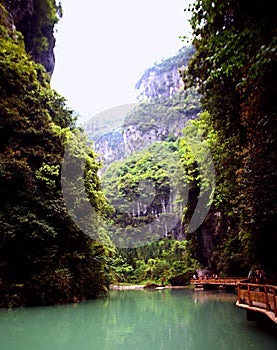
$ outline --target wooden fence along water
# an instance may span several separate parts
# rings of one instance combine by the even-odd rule
[[[193,279],[189,282],[194,286],[196,290],[202,290],[209,286],[220,287],[231,287],[237,290],[237,299],[236,306],[247,310],[247,317],[250,321],[251,318],[255,319],[256,318],[251,316],[258,312],[264,314],[277,324],[277,286],[272,285],[268,284],[264,284],[252,283],[244,277],[231,277],[229,278],[213,278]]]
[[[259,312],[264,314],[270,318],[273,322],[277,323],[277,296],[276,298],[277,292],[277,286],[266,284],[258,284],[242,282],[239,282],[237,286],[238,298],[236,305],[247,310],[249,312]]]
[[[205,287],[212,286],[223,287],[221,288],[227,287],[231,287],[236,288],[238,283],[241,281],[247,279],[244,277],[231,277],[227,278],[208,278],[196,279],[192,279],[190,282],[190,284],[194,285],[195,289],[205,289]]]

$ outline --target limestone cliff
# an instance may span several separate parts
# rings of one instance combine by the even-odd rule
[[[112,110],[104,115],[95,116],[86,122],[83,127],[90,139],[94,141],[96,151],[101,157],[106,165],[118,160],[124,159],[136,152],[144,149],[156,141],[164,141],[169,138],[177,138],[182,135],[182,131],[186,125],[187,121],[196,117],[200,110],[198,94],[192,90],[185,92],[183,89],[179,69],[184,69],[193,52],[192,47],[185,47],[174,56],[155,64],[144,72],[136,87],[138,91],[138,101],[140,102],[127,112],[122,109]]]
[[[98,130],[96,130],[96,123],[90,122],[84,125],[84,129],[90,139],[94,141],[95,147],[95,151],[99,154],[106,165],[118,160],[122,160],[133,154],[146,148],[153,143],[157,141],[164,141],[170,138],[177,138],[182,135],[182,131],[185,127],[189,119],[194,119],[200,110],[198,105],[190,105],[187,109],[180,111],[174,104],[174,98],[167,100],[168,105],[154,102],[148,102],[140,104],[136,107],[116,126],[113,126],[109,131],[105,126],[103,134]],[[180,104],[179,108],[183,108],[183,104]]]
[[[10,26],[23,34],[26,52],[31,55],[35,62],[42,64],[50,75],[53,73],[55,62],[54,54],[53,50],[55,45],[55,40],[53,32],[59,16],[61,15],[61,7],[56,5],[55,0],[0,0],[8,12],[9,16],[9,24]]]
[[[182,71],[188,64],[188,62],[194,51],[193,47],[190,46],[181,48],[177,54],[171,57],[164,59],[160,62],[155,64],[144,72],[142,76],[135,86],[138,91],[138,99],[142,101],[143,100],[149,100],[154,98],[163,96],[169,98],[179,91],[183,84],[182,78],[180,76],[179,71]]]

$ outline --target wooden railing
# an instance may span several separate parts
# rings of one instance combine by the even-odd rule
[[[196,287],[200,286],[209,285],[236,286],[237,290],[238,299],[236,305],[249,311],[265,313],[269,317],[277,324],[277,285],[263,284],[251,283],[251,280],[244,277],[230,277],[228,278],[214,278],[192,279],[191,278],[190,283]]]
[[[256,307],[264,309],[268,311],[272,311],[277,318],[277,297],[276,299],[277,291],[277,286],[270,285],[266,284],[262,284],[244,283],[240,282],[242,283],[238,283],[238,300],[239,304],[245,304],[251,307],[255,306]]]
[[[247,309],[247,310],[261,312],[265,314],[271,318],[277,324],[277,286],[266,284],[262,284],[246,283],[240,282],[237,286],[238,297],[237,306]]]
[[[245,278],[247,277],[230,277],[228,278],[210,278],[196,279],[192,279],[190,280],[190,284],[195,285],[207,284],[216,285],[229,285],[229,286],[233,285],[235,286],[240,282],[247,279]]]

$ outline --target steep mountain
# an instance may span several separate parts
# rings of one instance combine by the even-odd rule
[[[141,101],[146,100],[150,100],[154,98],[163,96],[169,98],[179,91],[184,84],[180,76],[180,70],[182,71],[187,67],[189,59],[193,56],[194,50],[192,46],[184,47],[179,50],[177,54],[171,57],[164,59],[160,62],[154,64],[153,66],[146,70],[135,86],[138,91],[138,99]]]
[[[139,96],[139,102],[126,116],[121,126],[116,127],[95,140],[95,149],[104,161],[104,167],[101,178],[104,192],[115,210],[112,220],[113,224],[109,231],[115,230],[114,237],[121,231],[116,244],[140,245],[158,238],[172,237],[180,239],[184,239],[184,228],[181,221],[186,195],[182,198],[181,193],[187,182],[183,181],[181,173],[182,163],[180,159],[179,139],[183,136],[182,131],[190,121],[194,120],[200,111],[199,102],[199,96],[195,90],[191,89],[185,92],[177,75],[178,69],[184,69],[193,50],[189,47],[183,49],[175,56],[156,64],[145,72],[137,85],[140,89]],[[141,88],[151,92],[144,100]]]
[[[154,142],[163,141],[171,137],[178,138],[182,136],[182,131],[187,124],[188,121],[194,119],[200,111],[199,100],[199,95],[192,89],[187,92],[185,92],[182,87],[170,97],[163,94],[141,102],[128,114],[124,122],[123,129],[123,135],[125,151],[126,155],[130,155],[147,147]]]
[[[144,149],[154,142],[166,140],[170,136],[177,138],[181,136],[182,130],[185,126],[188,120],[195,118],[200,111],[198,94],[192,89],[186,92],[182,88],[183,84],[180,75],[180,71],[185,69],[189,59],[193,53],[192,47],[183,47],[175,56],[165,59],[146,70],[139,81],[136,85],[138,92],[138,104],[122,106],[112,109],[92,118],[83,125],[84,130],[90,139],[94,141],[95,146],[95,150],[100,156],[106,166],[114,161],[122,160],[134,153]]]

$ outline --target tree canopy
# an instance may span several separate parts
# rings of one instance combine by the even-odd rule
[[[0,70],[1,74],[0,95],[0,196],[1,200],[0,219],[0,301],[2,306],[13,306],[43,304],[50,304],[58,302],[67,302],[76,297],[93,297],[106,290],[109,283],[107,274],[104,270],[105,261],[108,251],[103,245],[82,232],[69,215],[63,196],[61,185],[61,171],[65,149],[71,134],[76,135],[75,142],[70,144],[71,162],[75,161],[75,157],[84,158],[86,166],[84,174],[87,197],[94,209],[101,214],[107,207],[105,199],[100,190],[100,185],[97,173],[100,165],[95,154],[89,146],[86,139],[75,125],[71,110],[67,107],[65,99],[49,87],[49,76],[42,66],[34,62],[26,52],[22,35],[6,26],[7,14],[1,4]],[[93,237],[101,235],[99,226],[92,225],[88,228],[94,233]],[[78,190],[78,181],[70,187],[73,192]],[[77,205],[75,197],[72,201]]]
[[[276,81],[276,22],[274,14],[273,3],[269,1],[223,1],[197,0],[189,9],[192,13],[191,21],[194,37],[193,42],[196,52],[183,76],[186,86],[196,85],[202,96],[202,106],[209,114],[206,125],[207,132],[216,132],[218,140],[213,150],[217,176],[217,205],[225,212],[236,216],[240,228],[233,238],[239,241],[245,253],[246,265],[261,265],[269,271],[274,272],[277,262],[274,250],[277,244],[274,224],[276,220]]]

